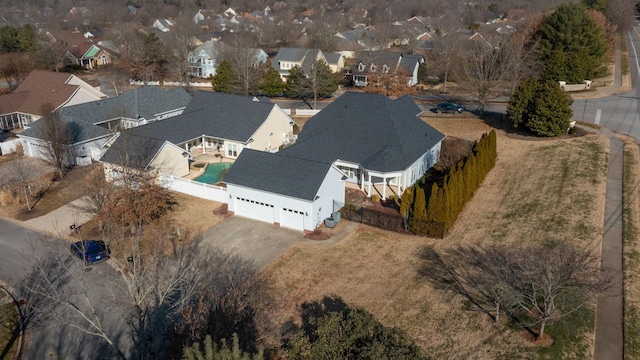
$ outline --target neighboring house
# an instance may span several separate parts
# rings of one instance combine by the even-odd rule
[[[0,130],[10,130],[27,126],[46,114],[42,112],[45,106],[50,106],[54,111],[64,107],[98,100],[108,97],[84,81],[72,74],[62,73],[40,70],[34,70],[27,77],[11,94],[0,95]]]
[[[171,20],[167,19],[156,19],[152,25],[154,29],[155,28],[162,32],[169,32],[170,30],[174,25],[174,24]]]
[[[89,21],[92,14],[92,12],[86,7],[77,6],[79,7],[72,7],[64,18],[63,20],[65,23],[69,23],[73,26],[81,25],[85,25],[85,26],[89,25]]]
[[[228,211],[233,214],[271,223],[280,226],[307,232],[311,232],[320,225],[325,218],[329,217],[343,205],[345,200],[344,180],[345,174],[329,162],[322,162],[256,151],[247,149],[243,152],[224,178],[229,196]]]
[[[392,100],[382,95],[347,92],[306,122],[295,144],[275,154],[259,153],[252,151],[243,152],[224,179],[229,195],[228,209],[234,214],[306,231],[313,231],[322,221],[344,205],[345,186],[359,189],[369,196],[378,195],[383,199],[393,195],[399,196],[419,179],[438,161],[444,135],[417,117],[422,112],[409,96]]]
[[[60,112],[61,116],[77,120],[115,130],[131,128],[180,115],[191,100],[191,96],[182,88],[162,89],[156,86],[144,86],[139,88],[134,88],[119,96],[63,108]]]
[[[288,48],[280,48],[272,63],[272,67],[278,71],[283,81],[285,81],[288,76],[291,69],[295,67],[299,67],[305,75],[308,75],[314,62],[320,60],[328,64],[332,71],[337,72],[341,71],[344,64],[344,57],[340,54],[335,54],[329,53],[325,54],[319,49],[293,48]]]
[[[220,41],[216,40],[207,40],[188,54],[188,59],[191,76],[202,78],[206,78],[215,76],[218,67],[226,51],[232,52],[235,51],[248,51],[252,53],[254,58],[253,61],[256,66],[267,61],[267,55],[265,51],[261,49],[246,49],[232,48]]]
[[[105,47],[93,42],[91,39],[92,36],[86,37],[90,33],[85,34],[75,31],[63,31],[58,35],[57,40],[63,43],[67,46],[67,51],[64,57],[72,63],[82,66],[83,68],[90,69],[109,64],[113,62],[113,57],[112,52]]]
[[[114,134],[111,130],[78,120],[67,119],[63,118],[62,120],[70,131],[71,143],[67,147],[67,157],[66,161],[68,165],[89,165],[93,160],[97,161],[101,157],[102,153],[101,149],[103,145],[113,138]],[[49,158],[49,144],[47,140],[46,130],[41,129],[42,122],[37,121],[29,128],[17,135],[21,140],[25,155],[40,158],[45,160]]]
[[[406,72],[408,86],[413,86],[418,83],[418,71],[420,64],[424,63],[424,59],[422,55],[415,55],[398,52],[362,51],[357,58],[351,69],[351,73],[352,83],[356,86],[363,87],[368,85],[368,74],[373,73],[385,74],[390,73],[394,73],[400,71]]]
[[[117,136],[101,160],[107,181],[116,182],[128,174],[132,171],[152,171],[157,175],[161,173],[181,177],[189,174],[189,168],[188,153],[181,148],[168,141],[156,138],[151,138],[135,134],[129,130],[117,135]]]
[[[182,88],[166,90],[151,86],[134,89],[120,96],[61,108],[59,113],[62,120],[67,123],[73,138],[69,148],[71,156],[69,160],[69,164],[82,165],[99,160],[105,152],[105,145],[111,142],[116,134],[116,130],[133,127],[179,115],[191,99],[190,95]],[[46,159],[46,137],[39,128],[40,123],[35,121],[30,128],[18,135],[23,141],[23,147],[27,155]]]
[[[275,152],[285,145],[292,135],[294,122],[277,104],[261,100],[255,97],[206,91],[197,91],[187,106],[182,115],[124,131],[122,136],[117,139],[113,146],[108,149],[105,155],[106,159],[113,159],[112,155],[107,156],[121,139],[129,138],[152,139],[169,142],[178,146],[187,154],[209,153],[233,159],[237,158],[243,150],[249,148],[262,151]],[[167,173],[171,175],[182,176],[185,174]],[[186,157],[183,162],[189,163]]]

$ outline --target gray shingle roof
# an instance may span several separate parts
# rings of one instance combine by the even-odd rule
[[[315,161],[331,163],[338,159],[360,164],[366,169],[387,172],[404,170],[446,136],[417,117],[421,110],[408,95],[394,100],[381,95],[363,93],[347,92],[310,119],[303,128],[295,144],[281,151],[282,155]]]
[[[64,119],[61,120],[66,123],[69,128],[73,138],[72,143],[75,144],[94,139],[107,136],[114,133],[113,131],[102,127],[79,121]],[[39,120],[32,123],[29,129],[24,130],[20,135],[21,136],[29,137],[38,139],[42,139],[39,128],[43,123]]]
[[[322,54],[321,50],[317,49],[295,48],[280,48],[276,56],[272,62],[272,67],[277,70],[284,72],[284,71],[280,69],[280,61],[289,61],[302,62],[300,67],[303,73],[307,74],[310,72],[311,66],[315,61],[318,57],[318,53]],[[324,60],[324,54],[319,58]]]
[[[137,136],[166,140],[177,145],[204,135],[241,142],[247,142],[268,116],[276,104],[263,101],[254,101],[255,97],[206,91],[197,91],[181,115],[125,131]]]
[[[367,66],[363,72],[364,74],[370,70],[369,65],[373,63],[378,67],[377,71],[381,71],[383,65],[388,65],[393,70],[400,68],[404,69],[412,73],[415,68],[416,63],[419,63],[423,57],[420,55],[415,55],[398,52],[370,51],[362,51],[356,60],[354,69],[354,73],[360,73],[357,69],[357,64],[362,63]]]
[[[224,182],[297,198],[307,200],[313,200],[319,189],[331,165],[331,162],[321,162],[282,155],[281,153],[270,153],[249,149],[244,149],[225,177]]]
[[[159,139],[151,138],[130,133],[129,131],[123,132],[109,148],[101,159],[104,162],[126,166],[135,169],[145,169],[166,141]]]
[[[123,117],[135,119],[139,116],[146,119],[153,119],[159,114],[169,111],[179,109],[184,107],[191,101],[191,97],[183,88],[176,88],[168,90],[161,89],[156,86],[143,86],[129,91],[119,96],[62,108],[60,113],[62,117],[94,124],[102,122],[111,119]]]

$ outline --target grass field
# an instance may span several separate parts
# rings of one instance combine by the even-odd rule
[[[434,358],[443,359],[549,358],[578,359],[589,357],[593,350],[593,309],[589,308],[564,322],[550,325],[547,332],[556,342],[548,348],[537,348],[525,340],[521,329],[507,324],[494,324],[457,297],[450,298],[417,278],[418,259],[415,254],[423,245],[432,244],[439,248],[461,244],[469,245],[496,242],[519,244],[570,241],[587,246],[600,246],[602,231],[608,139],[595,135],[572,138],[535,141],[517,138],[499,131],[498,136],[499,159],[497,163],[446,238],[442,240],[397,234],[362,225],[346,239],[335,245],[319,246],[297,244],[266,268],[262,275],[273,283],[274,295],[278,297],[280,306],[272,310],[274,318],[283,323],[289,320],[297,321],[300,305],[304,302],[319,300],[327,294],[339,297],[352,307],[361,307],[372,313],[385,325],[400,327]],[[481,120],[449,120],[429,119],[429,123],[447,135],[475,140],[491,129]]]

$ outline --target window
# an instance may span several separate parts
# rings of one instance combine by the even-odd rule
[[[358,66],[358,71],[362,71],[361,72],[365,70],[365,65],[363,63],[359,63]]]
[[[232,143],[230,144],[228,144],[228,156],[233,157],[237,157],[237,145]]]
[[[377,66],[376,65],[372,63],[370,66],[370,70],[371,72],[375,72],[377,68]]]
[[[388,73],[389,71],[389,66],[385,64],[384,63],[382,70],[383,73]]]
[[[107,63],[107,57],[103,55],[101,58],[101,61],[102,65],[106,65]]]

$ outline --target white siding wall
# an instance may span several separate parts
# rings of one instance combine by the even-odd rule
[[[343,206],[345,202],[345,184],[342,178],[343,175],[333,166],[332,166],[326,176],[318,192],[318,197],[313,204],[313,216],[310,216],[312,223],[312,227],[306,228],[305,226],[305,230],[313,230],[318,226],[335,211],[339,210],[338,208],[334,208],[334,206]]]
[[[429,168],[433,167],[439,159],[440,152],[441,148],[441,142],[438,142],[437,144],[424,154],[418,159],[410,166],[404,170],[403,181],[403,187],[406,188],[410,186],[425,174]],[[415,179],[412,178],[412,173],[415,177]]]

